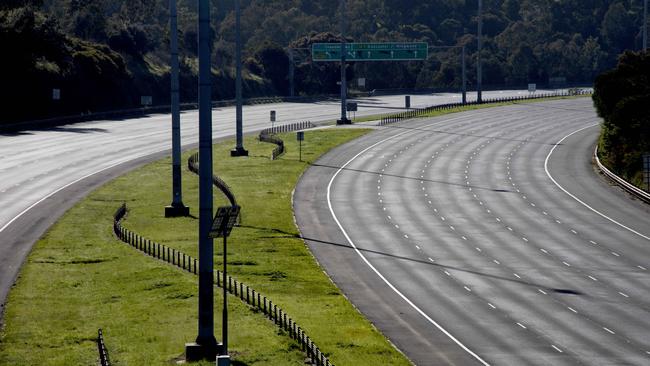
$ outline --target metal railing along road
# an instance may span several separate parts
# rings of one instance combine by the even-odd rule
[[[289,124],[287,124],[261,130],[258,137],[260,141],[270,143],[277,145],[274,149],[272,153],[271,159],[274,160],[285,152],[284,141],[275,135],[278,133],[283,133],[301,130],[316,127],[314,124],[309,121],[306,121]]]
[[[600,171],[606,176],[612,180],[624,189],[633,195],[646,203],[650,203],[650,194],[623,179],[612,172],[608,168],[603,165],[598,157],[598,145],[594,152],[594,157],[597,165]]]
[[[320,366],[334,366],[320,350],[300,326],[284,311],[265,296],[243,283],[238,281],[229,275],[223,276],[223,272],[216,270],[215,279],[216,285],[222,288],[226,285],[226,290],[232,295],[239,298],[248,305],[259,310],[292,338],[300,344],[301,350],[305,352],[311,363]],[[148,255],[173,265],[193,274],[198,274],[198,260],[182,252],[145,238],[124,227],[121,222],[127,213],[127,207],[124,203],[114,214],[113,231],[120,240],[141,251]]]

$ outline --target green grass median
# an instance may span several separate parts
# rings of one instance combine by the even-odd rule
[[[94,365],[98,357],[95,341],[98,328],[102,328],[113,365],[167,365],[183,357],[185,343],[193,341],[197,331],[197,277],[147,256],[119,241],[112,233],[112,214],[125,201],[130,209],[123,225],[145,237],[197,257],[197,218],[164,218],[164,208],[171,200],[171,159],[163,159],[140,168],[109,183],[91,194],[63,216],[34,247],[7,302],[4,327],[0,340],[0,365]],[[319,156],[333,147],[362,135],[369,130],[351,129],[327,129],[306,131],[302,154],[303,162],[298,161],[298,147],[294,133],[281,135],[289,152],[274,161],[269,159],[273,145],[259,142],[252,136],[244,139],[250,157],[230,158],[229,151],[235,145],[231,140],[214,146],[214,171],[229,184],[242,208],[242,226],[234,228],[228,244],[229,274],[265,295],[297,321],[335,365],[405,365],[410,364],[345,298],[326,276],[298,235],[292,216],[291,194],[300,174]],[[261,314],[232,296],[229,302],[229,344],[234,365],[303,365],[305,357],[299,346]],[[194,215],[198,215],[198,177],[183,169],[183,199]],[[215,289],[215,336],[221,339],[221,291]],[[222,242],[215,239],[215,270],[222,267]],[[215,206],[228,204],[215,188]]]

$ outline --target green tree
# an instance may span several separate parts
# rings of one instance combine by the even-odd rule
[[[641,184],[641,154],[650,151],[650,117],[647,112],[647,107],[650,103],[650,53],[636,53],[628,51],[622,55],[616,68],[597,77],[594,89],[593,99],[599,115],[604,121],[600,144],[600,156],[611,169],[637,184]]]

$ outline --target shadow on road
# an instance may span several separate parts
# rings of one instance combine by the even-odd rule
[[[374,250],[361,248],[357,247],[356,249],[362,252],[375,254],[400,260],[408,261],[444,269],[462,272],[493,279],[501,281],[505,281],[519,284],[561,294],[580,295],[585,295],[581,292],[576,290],[555,288],[545,286],[541,284],[490,274],[448,265],[426,261],[419,259],[406,257],[378,251]],[[350,245],[303,237],[303,240],[314,245],[319,245],[321,244],[334,246],[352,250],[355,250]]]
[[[428,265],[433,267],[462,272],[484,277],[520,284],[525,286],[538,288],[543,290],[560,294],[577,295],[585,295],[581,292],[576,290],[547,287],[547,286],[536,283],[500,276],[490,274],[448,265],[426,261],[420,259],[401,256],[379,251],[356,247],[360,252],[369,253],[411,262]],[[347,244],[338,243],[312,238],[305,237],[279,229],[253,226],[242,225],[241,227],[271,232],[281,234],[280,236],[272,236],[263,238],[277,238],[302,239],[309,244],[313,246],[322,245],[327,245],[352,250],[356,249]]]
[[[416,177],[411,177],[398,175],[388,174],[384,172],[376,172],[364,170],[348,168],[342,168],[342,170],[384,176],[417,181],[422,181],[432,183],[461,187],[465,188],[470,187],[473,189],[484,190],[501,193],[513,193],[513,191],[506,189],[499,189],[487,187],[483,187],[472,185],[468,185],[459,183],[455,183],[444,181],[433,180],[420,178]],[[341,167],[321,164],[311,163],[310,165],[313,167],[318,167],[334,169],[341,169]]]

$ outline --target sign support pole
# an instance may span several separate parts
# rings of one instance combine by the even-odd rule
[[[345,29],[346,7],[345,0],[341,0],[340,4],[341,10],[341,19],[340,21],[341,33],[341,86],[340,90],[341,96],[341,118],[337,122],[338,125],[351,124],[351,121],[347,118],[346,113],[347,96],[346,75],[346,48]]]

